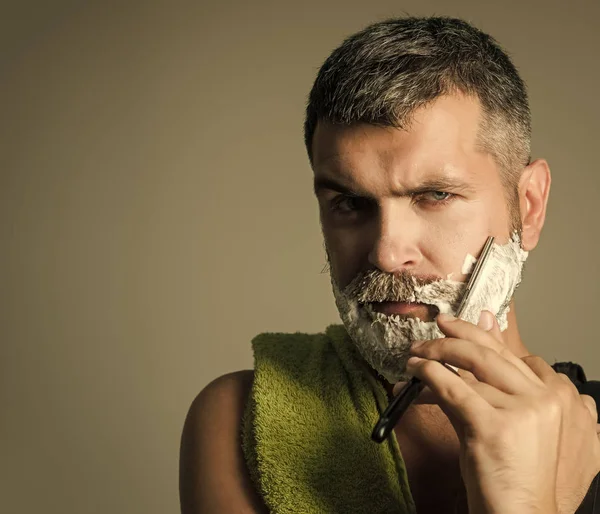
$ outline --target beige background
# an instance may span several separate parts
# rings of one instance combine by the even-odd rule
[[[318,67],[342,38],[374,21],[403,13],[459,15],[494,35],[510,51],[529,86],[534,123],[533,156],[549,158],[554,178],[546,229],[538,249],[531,256],[518,297],[522,333],[529,349],[551,361],[571,359],[584,365],[590,378],[600,378],[598,322],[600,175],[597,164],[600,75],[600,4],[598,0],[483,2],[410,1],[194,2],[40,2],[2,2],[0,17],[0,243],[0,372],[0,511],[15,513],[162,513],[178,511],[177,473],[180,432],[190,401],[210,380],[226,372],[252,366],[249,340],[260,331],[318,331],[338,320],[327,275],[321,273],[325,260],[302,135],[304,103]]]

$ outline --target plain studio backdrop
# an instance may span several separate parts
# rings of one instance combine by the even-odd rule
[[[178,513],[178,455],[182,424],[191,401],[208,382],[226,372],[253,367],[249,340],[261,331],[318,332],[339,320],[330,288],[310,170],[303,143],[302,128],[306,99],[319,66],[343,38],[371,23],[391,16],[444,14],[462,17],[495,36],[510,53],[529,87],[533,120],[533,157],[547,157],[554,175],[547,221],[539,246],[531,255],[516,300],[525,345],[548,361],[569,360],[583,364],[589,378],[600,378],[598,319],[600,184],[598,161],[600,6],[599,0],[482,2],[352,0],[285,2],[71,2],[2,2],[0,17],[0,349],[0,511],[8,513],[153,514]]]

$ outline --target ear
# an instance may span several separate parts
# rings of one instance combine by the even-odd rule
[[[537,159],[531,163],[525,168],[519,181],[519,197],[522,227],[522,236],[521,240],[523,249],[527,251],[533,250],[537,246],[544,223],[551,182],[551,178],[549,166],[546,160],[542,159]]]

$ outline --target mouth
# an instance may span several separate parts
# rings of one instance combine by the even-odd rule
[[[439,313],[439,310],[436,306],[428,304],[415,302],[398,302],[386,301],[384,302],[372,302],[368,304],[374,312],[378,312],[388,316],[398,316],[406,318],[417,318],[425,322],[433,321]]]

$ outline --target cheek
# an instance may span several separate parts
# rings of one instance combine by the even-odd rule
[[[445,216],[438,219],[429,221],[424,232],[422,251],[427,260],[431,262],[444,279],[452,272],[451,280],[464,280],[463,267],[468,254],[472,256],[477,256],[483,247],[487,238],[491,235],[500,237],[495,225],[501,226],[487,211],[483,202],[474,202],[466,208],[451,213],[447,212]]]
[[[360,262],[360,257],[362,249],[360,244],[361,238],[353,231],[329,230],[324,227],[323,232],[326,249],[329,259],[332,276],[340,288],[345,287],[361,271]]]

